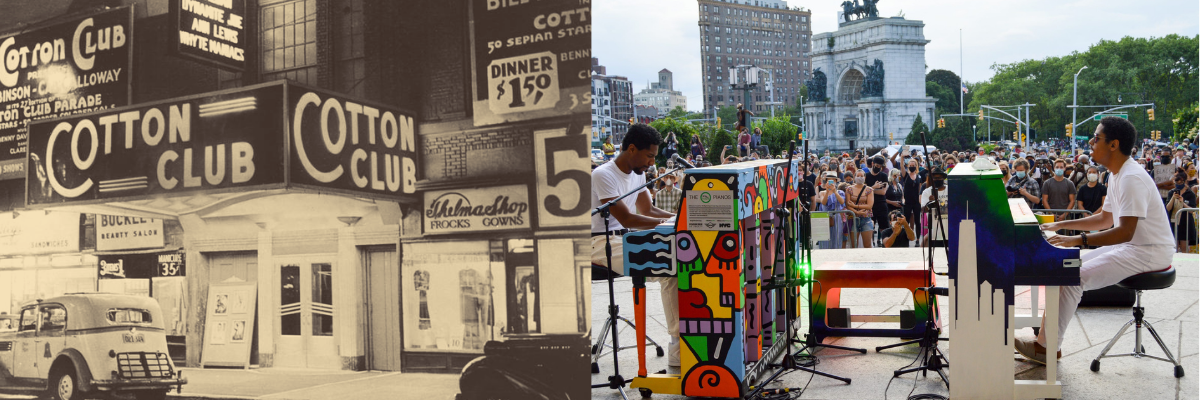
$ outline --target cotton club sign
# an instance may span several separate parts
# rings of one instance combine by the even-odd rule
[[[30,146],[26,162],[28,172],[26,205],[30,206],[132,200],[216,190],[229,191],[256,189],[298,188],[415,203],[416,159],[415,124],[411,113],[383,105],[352,99],[340,94],[282,82],[278,82],[122,108],[92,114],[35,122],[30,129]]]

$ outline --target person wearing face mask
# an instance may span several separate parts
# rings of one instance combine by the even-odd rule
[[[1029,163],[1023,159],[1017,159],[1012,166],[1013,177],[1008,182],[1005,187],[1009,198],[1024,198],[1027,202],[1031,209],[1036,209],[1038,205],[1042,202],[1040,185],[1033,178],[1028,175]]]
[[[1010,178],[1009,170],[1009,166],[1007,161],[1001,161],[998,163],[998,167],[1002,175],[1001,177],[1003,184],[1007,184]]]
[[[880,156],[874,156],[868,160],[869,169],[865,174],[865,185],[871,188],[874,199],[872,211],[874,225],[878,227],[884,227],[888,225],[887,215],[889,210],[886,198],[890,183],[884,157]],[[882,237],[876,237],[876,244],[882,244]]]
[[[908,221],[917,221],[920,214],[920,204],[919,197],[925,177],[919,170],[917,160],[910,159],[904,169],[899,179],[899,185],[901,189],[903,200],[903,213]]]
[[[1197,204],[1197,194],[1187,187],[1187,174],[1179,171],[1172,180],[1174,187],[1169,193],[1167,206],[1168,215],[1172,220],[1177,241],[1177,251],[1187,253],[1189,247],[1197,244],[1197,234],[1196,223],[1191,212],[1181,213],[1177,218],[1175,213],[1184,208],[1195,208]]]
[[[1075,204],[1076,186],[1070,181],[1065,178],[1065,162],[1058,158],[1053,165],[1054,169],[1053,173],[1053,177],[1044,181],[1041,188],[1043,203],[1047,209],[1073,209]],[[1066,220],[1068,213],[1060,213],[1056,215],[1056,221]]]
[[[1095,166],[1090,166],[1087,171],[1086,183],[1079,188],[1076,200],[1076,209],[1086,210],[1094,214],[1098,213],[1107,195],[1107,187],[1099,180],[1099,169]]]
[[[894,211],[902,211],[903,207],[903,196],[902,191],[899,185],[900,177],[902,174],[901,170],[897,168],[898,169],[891,169],[888,173],[888,186],[885,196],[885,200],[887,204],[887,210],[889,215]]]
[[[816,205],[817,211],[837,211],[845,209],[845,193],[837,188],[838,183],[834,172],[830,171],[822,174],[822,184],[820,190],[814,199]],[[842,229],[844,225],[843,218],[844,213],[837,213],[829,215],[829,223],[830,237],[829,241],[823,242],[820,248],[825,249],[841,249],[843,246],[843,234]],[[819,229],[819,226],[812,229]]]

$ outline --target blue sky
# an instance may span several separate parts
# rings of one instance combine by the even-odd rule
[[[932,41],[926,46],[926,63],[930,69],[960,70],[959,32],[962,28],[962,75],[969,83],[991,78],[993,64],[1066,55],[1073,51],[1082,51],[1101,40],[1117,40],[1124,36],[1159,37],[1174,33],[1187,36],[1200,34],[1200,0],[1136,1],[1102,0],[1050,2],[1030,0],[950,1],[884,0],[879,2],[880,16],[888,17],[903,13],[906,18],[925,22],[925,38]],[[674,86],[688,97],[689,110],[700,109],[701,85],[697,2],[692,0],[593,0],[593,56],[598,58],[609,74],[626,76],[632,81],[636,93],[657,78],[657,71],[666,68],[674,72]],[[823,0],[819,2],[788,1],[788,5],[812,10],[813,34],[837,30],[836,13],[840,8],[838,0]],[[1079,79],[1086,79],[1086,70]]]

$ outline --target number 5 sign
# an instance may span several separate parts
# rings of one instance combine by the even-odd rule
[[[489,91],[488,105],[491,111],[497,115],[553,108],[560,99],[556,56],[548,51],[537,53],[494,60],[487,68]]]
[[[587,142],[589,137],[582,131],[571,135],[566,128],[534,131],[534,146],[536,165],[538,220],[540,227],[563,227],[587,225],[589,221],[587,214],[590,204],[584,199],[589,199],[591,177]]]

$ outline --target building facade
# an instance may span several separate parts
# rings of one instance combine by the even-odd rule
[[[601,142],[607,137],[613,134],[613,125],[620,125],[620,121],[614,124],[612,113],[612,105],[611,92],[609,88],[608,81],[601,76],[597,75],[593,75],[591,80],[592,84],[591,110],[592,118],[592,129],[594,141]]]
[[[687,108],[687,99],[681,92],[673,90],[673,75],[671,71],[664,69],[658,72],[658,81],[650,83],[648,87],[634,95],[634,101],[637,106],[648,106],[653,107],[658,110],[657,118],[665,117],[669,112],[677,107],[682,107],[685,111]],[[639,116],[642,115],[639,109]]]
[[[917,115],[921,115],[924,121],[932,121],[936,101],[925,94],[925,46],[929,41],[923,35],[924,22],[899,17],[883,18],[876,17],[841,23],[837,31],[814,35],[813,65],[814,70],[804,111],[805,125],[813,138],[812,145],[820,149],[853,149],[885,146],[891,137],[893,142],[904,142]]]
[[[755,112],[770,111],[766,104],[774,94],[774,101],[793,105],[800,98],[800,89],[812,70],[808,53],[811,49],[811,12],[797,8],[789,8],[784,0],[736,0],[732,1],[698,0],[703,88],[702,102],[706,115],[719,107],[746,104]],[[742,89],[731,89],[729,68],[740,65],[754,65],[762,70],[761,83],[751,90],[746,99]],[[768,75],[774,80],[767,85]]]
[[[35,13],[0,13],[0,38],[30,43],[26,35],[124,12],[122,57],[116,57],[118,88],[103,96],[125,99],[84,113],[28,122],[28,153],[18,157],[31,178],[0,177],[1,210],[28,228],[75,219],[71,232],[31,242],[0,246],[0,312],[16,310],[17,303],[67,292],[103,290],[152,295],[179,312],[172,325],[180,338],[182,366],[219,365],[234,362],[269,367],[459,373],[489,345],[515,336],[564,335],[586,338],[590,322],[586,204],[588,113],[571,102],[589,94],[590,28],[570,26],[570,38],[493,51],[486,46],[499,39],[530,34],[508,23],[554,11],[561,3],[491,10],[483,2],[397,2],[385,0],[234,0],[225,21],[245,30],[219,55],[238,60],[239,68],[162,51],[193,39],[171,10],[181,0],[127,0],[90,3],[49,1]],[[131,142],[103,148],[85,163],[71,162],[70,142],[49,132],[58,123],[85,125],[134,112],[148,120]],[[79,242],[110,217],[160,220],[161,244],[104,248]],[[127,277],[145,253],[182,265],[182,282],[151,272],[145,281],[111,277],[121,264]],[[252,334],[242,341],[212,338],[214,321],[221,324],[234,317]],[[239,313],[221,313],[219,287],[246,285]],[[536,98],[494,89],[526,77],[539,84]],[[550,63],[557,75],[521,75],[532,60]],[[245,360],[214,360],[233,345],[246,347]],[[19,225],[0,220],[0,230]]]

